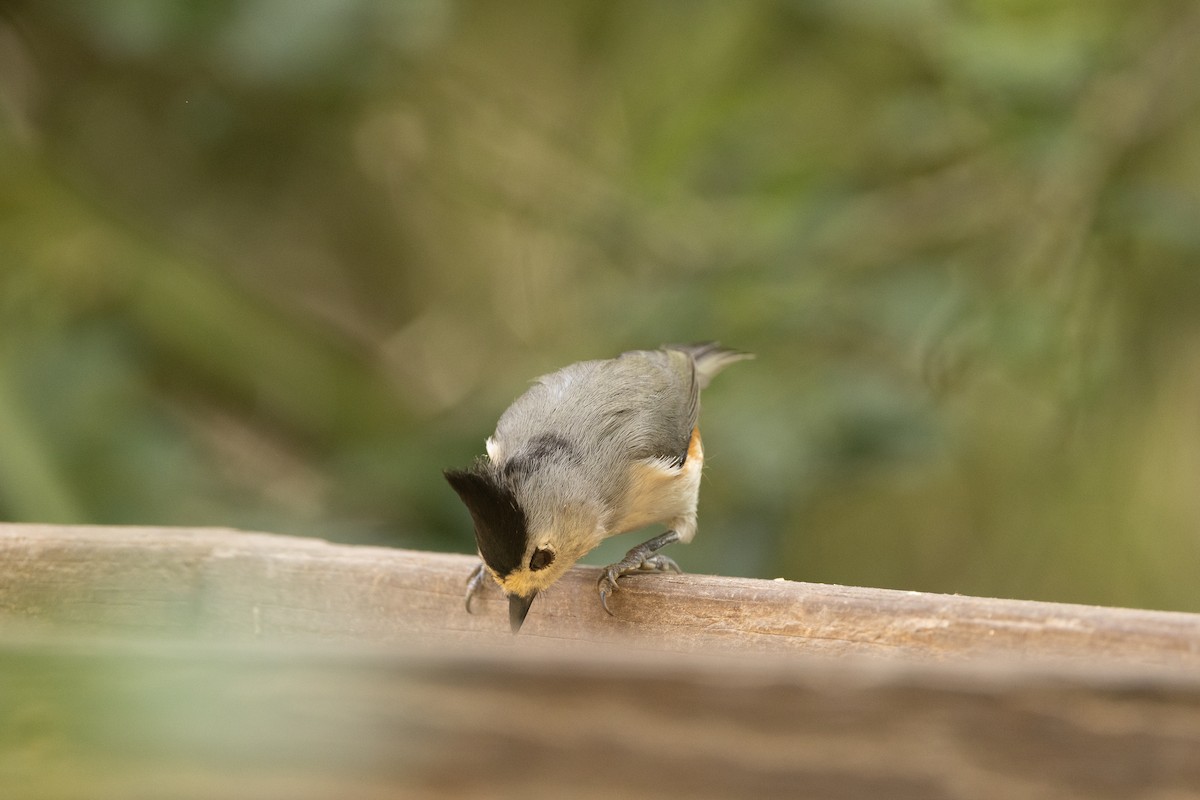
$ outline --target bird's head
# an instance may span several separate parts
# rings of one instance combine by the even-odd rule
[[[519,630],[536,595],[552,585],[599,541],[600,515],[589,504],[573,502],[548,494],[537,480],[515,480],[484,461],[468,469],[447,471],[444,476],[466,506],[473,520],[478,551],[486,568],[508,597],[510,624],[514,634]]]

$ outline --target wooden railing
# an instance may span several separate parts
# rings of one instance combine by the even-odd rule
[[[0,525],[0,797],[602,797],[1073,798],[1200,797],[1200,615],[690,575],[634,575],[611,600],[614,618],[601,611],[595,592],[596,569],[577,568],[537,601],[519,637],[508,633],[506,603],[497,590],[485,594],[469,616],[461,601],[473,557],[331,544],[309,539],[221,530]]]

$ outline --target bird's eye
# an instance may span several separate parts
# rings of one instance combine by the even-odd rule
[[[541,570],[547,567],[554,561],[555,557],[554,551],[548,548],[539,548],[534,551],[531,557],[529,564],[530,570],[535,571]]]

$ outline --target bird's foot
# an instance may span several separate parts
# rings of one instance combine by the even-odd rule
[[[481,561],[468,577],[466,585],[465,602],[465,606],[468,613],[472,613],[472,601],[476,595],[480,593],[485,583],[488,574],[484,565]]]
[[[608,597],[619,589],[618,579],[626,575],[642,572],[683,572],[676,562],[668,556],[656,553],[660,548],[679,540],[678,534],[672,530],[667,532],[630,550],[622,560],[603,569],[598,582],[598,591],[602,607],[612,617],[613,613],[607,604]]]

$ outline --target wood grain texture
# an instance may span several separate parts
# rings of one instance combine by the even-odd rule
[[[470,616],[463,608],[464,582],[476,560],[469,556],[330,544],[319,540],[214,529],[0,525],[0,619],[90,634],[165,635],[223,641],[357,641],[380,644],[434,636],[440,641],[516,645],[507,629],[506,604],[498,589],[488,589]],[[604,614],[595,595],[596,568],[578,567],[536,602],[518,639],[522,647],[540,640],[563,646],[572,642],[618,643],[629,648],[682,653],[788,653],[839,658],[852,656],[920,661],[983,659],[1014,661],[1076,661],[1094,666],[1144,664],[1200,671],[1200,615],[694,575],[648,575],[628,577],[611,602],[615,617]]]
[[[493,592],[472,617],[462,608],[462,590],[472,557],[333,545],[319,541],[237,531],[0,525],[0,781],[4,797],[92,800],[154,798],[613,798],[920,798],[1178,800],[1200,798],[1200,621],[1193,615],[696,576],[638,576],[613,598],[616,619],[602,614],[595,596],[595,569],[575,569],[549,597],[539,599],[520,637],[508,634],[505,603]]]

